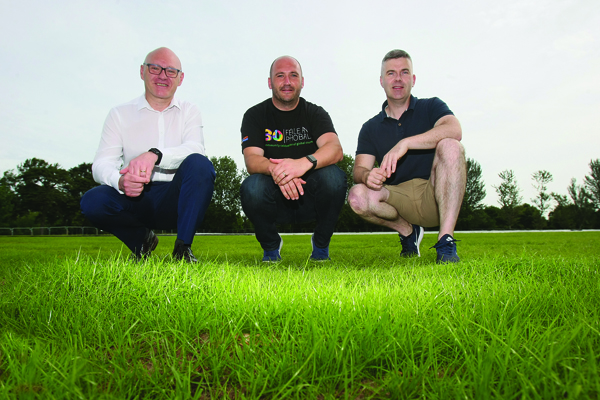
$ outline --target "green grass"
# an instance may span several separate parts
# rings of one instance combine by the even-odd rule
[[[131,264],[119,241],[111,237],[0,237],[0,398],[64,398],[329,399],[498,398],[517,399],[600,398],[600,245],[600,232],[459,234],[459,253],[463,261],[457,265],[435,265],[434,235],[425,235],[421,258],[399,259],[398,235],[334,235],[331,247],[332,263],[309,263],[310,236],[284,236],[283,263],[260,264],[262,252],[253,236],[197,237],[192,248],[202,263],[192,266],[169,261],[175,237],[162,237],[150,263]]]

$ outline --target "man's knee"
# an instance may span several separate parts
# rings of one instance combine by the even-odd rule
[[[80,207],[83,215],[91,221],[99,217],[105,216],[108,211],[115,206],[110,192],[112,191],[117,192],[113,188],[105,185],[101,185],[87,191],[82,197],[80,201]],[[118,210],[114,210],[115,214]]]
[[[263,204],[263,200],[266,193],[275,184],[270,176],[259,174],[254,174],[247,177],[242,183],[240,189],[240,195],[242,206],[245,209],[249,207],[261,207]]]
[[[367,210],[368,206],[368,188],[363,184],[355,184],[350,190],[348,196],[348,202],[352,210],[357,214],[363,214]]]
[[[436,157],[440,158],[444,160],[460,162],[460,161],[465,159],[465,152],[464,147],[461,142],[455,139],[450,138],[446,138],[439,141],[436,147]]]
[[[347,181],[345,173],[340,168],[335,165],[331,165],[321,169],[315,170],[307,180],[315,179],[317,185],[319,185],[319,191],[329,196],[333,196],[341,194],[345,196],[347,188]]]
[[[198,153],[194,153],[187,156],[181,164],[178,170],[185,175],[188,175],[204,182],[208,181],[214,183],[216,175],[212,162],[204,155]]]

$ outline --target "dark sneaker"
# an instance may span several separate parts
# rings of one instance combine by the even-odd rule
[[[150,257],[152,252],[157,246],[158,242],[158,238],[152,230],[148,230],[143,242],[139,253],[131,253],[130,259],[137,262],[144,260]]]
[[[172,254],[173,259],[177,261],[183,260],[188,263],[197,263],[198,261],[194,255],[191,249],[191,245],[186,245],[182,240],[178,239],[175,242],[174,250]]]
[[[275,250],[268,251],[264,250],[262,262],[276,262],[281,261],[281,258],[280,253],[283,243],[283,241],[280,236],[280,241],[279,248]]]
[[[414,257],[412,256],[420,257],[420,252],[419,247],[424,235],[424,230],[421,226],[412,224],[413,230],[411,234],[406,236],[399,235],[402,248],[400,255],[402,257]]]
[[[314,233],[312,237],[311,235],[312,255],[311,253],[310,259],[316,261],[326,261],[331,260],[329,256],[329,250],[328,246],[324,248],[319,248],[314,245]]]
[[[445,234],[435,245],[431,247],[436,249],[437,253],[437,257],[436,262],[439,263],[456,263],[460,261],[460,259],[457,254],[456,244],[457,240],[455,240],[450,234]]]

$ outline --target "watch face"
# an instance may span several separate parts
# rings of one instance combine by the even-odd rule
[[[316,163],[317,160],[316,159],[313,155],[308,155],[307,157],[312,163]]]

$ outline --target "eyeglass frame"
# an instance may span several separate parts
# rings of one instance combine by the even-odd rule
[[[166,77],[171,78],[173,79],[178,77],[179,73],[182,73],[182,71],[178,69],[171,67],[163,67],[157,64],[145,63],[143,63],[143,65],[148,67],[148,72],[151,74],[155,75],[159,75],[164,71]],[[161,69],[159,73],[155,74],[151,72],[150,67],[150,66],[159,68]],[[178,71],[176,75],[172,77],[167,74],[167,70],[173,70]]]

